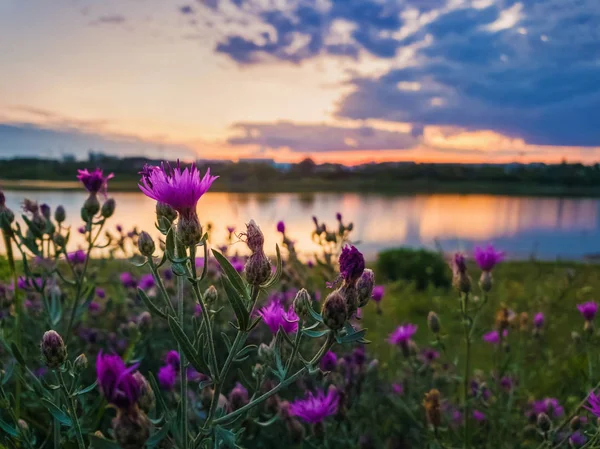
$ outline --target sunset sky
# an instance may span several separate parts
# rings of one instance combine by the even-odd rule
[[[144,155],[148,157],[230,159],[246,157],[296,161],[311,155],[317,162],[334,161],[348,164],[389,160],[485,162],[528,161],[558,162],[562,159],[592,163],[600,159],[600,1],[594,0],[293,0],[0,0],[0,157],[31,155],[58,157],[68,153],[84,158],[90,149],[118,155]]]

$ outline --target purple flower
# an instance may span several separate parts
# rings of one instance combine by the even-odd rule
[[[535,328],[540,329],[544,326],[544,322],[545,320],[544,315],[542,312],[538,312],[534,317],[533,322]]]
[[[564,409],[556,398],[549,397],[541,400],[535,401],[531,404],[531,408],[532,412],[536,415],[543,413],[555,418],[561,417],[564,413]]]
[[[466,259],[463,253],[458,252],[454,254],[452,261],[452,268],[455,274],[456,273],[466,273],[467,268],[466,263]]]
[[[82,250],[77,250],[77,251],[69,253],[67,256],[69,262],[74,265],[79,265],[85,263],[86,259],[86,253]]]
[[[137,284],[136,280],[134,278],[131,273],[127,272],[124,272],[120,274],[120,280],[122,284],[125,288],[136,288]]]
[[[372,294],[372,299],[377,303],[379,303],[382,299],[384,295],[385,289],[384,291],[384,286],[380,285],[376,285],[373,289]]]
[[[421,355],[421,359],[424,363],[429,364],[440,357],[440,353],[431,348],[426,348],[421,351],[420,357]]]
[[[347,283],[353,284],[360,278],[365,268],[365,261],[363,255],[356,247],[347,245],[343,249],[339,258],[340,270],[340,274]]]
[[[240,258],[236,257],[231,257],[230,262],[233,267],[238,273],[242,273],[244,271],[245,265],[245,264]]]
[[[500,342],[500,335],[498,331],[494,330],[483,335],[482,339],[486,342],[492,344],[499,344]],[[503,338],[506,338],[509,332],[505,329],[502,334]]]
[[[86,228],[85,226],[81,226],[77,228],[77,231],[81,234],[85,234],[86,232]]]
[[[117,223],[116,228],[117,232],[122,233],[123,229],[122,225],[118,224]]]
[[[290,406],[290,414],[296,416],[309,423],[313,424],[322,422],[327,416],[333,415],[337,412],[339,400],[339,396],[336,389],[329,389],[326,396],[323,391],[319,390],[316,396],[311,392],[307,393],[304,399],[296,399]]]
[[[137,364],[127,368],[119,355],[105,355],[100,351],[96,360],[96,367],[98,384],[103,394],[108,402],[120,408],[128,408],[136,403],[141,393],[141,387],[132,374],[137,368]]]
[[[168,390],[172,390],[174,387],[177,375],[175,368],[172,365],[168,364],[161,367],[158,372],[157,377],[160,385],[162,389]]]
[[[77,179],[81,181],[85,187],[90,193],[95,194],[101,191],[106,196],[108,180],[112,179],[115,175],[112,173],[105,177],[102,170],[98,168],[92,172],[90,172],[86,169],[82,170],[78,170]]]
[[[178,161],[175,168],[171,167],[168,163],[162,163],[160,167],[146,165],[141,173],[142,177],[138,185],[142,192],[158,202],[167,204],[184,216],[188,216],[195,213],[197,202],[209,189],[218,176],[210,176],[210,167],[201,180],[200,173],[197,167],[193,164],[182,170]]]
[[[241,383],[237,382],[233,389],[231,391],[228,396],[229,403],[233,411],[237,410],[247,404],[249,400],[249,395],[247,390]]]
[[[100,304],[94,301],[91,301],[88,306],[88,311],[91,313],[95,313],[99,311],[100,309]]]
[[[505,391],[509,391],[512,390],[513,386],[513,381],[511,377],[507,376],[503,376],[500,381],[500,385]]]
[[[320,369],[325,372],[329,371],[333,371],[336,367],[337,363],[337,356],[334,352],[330,351],[328,351],[323,357],[320,362]]]
[[[482,412],[478,410],[474,410],[473,413],[473,417],[476,421],[481,422],[482,422],[486,421],[486,415]]]
[[[143,290],[148,290],[154,287],[155,286],[155,282],[152,274],[148,273],[141,276],[139,283],[139,287]]]
[[[598,308],[598,303],[591,301],[585,303],[577,305],[577,308],[582,315],[586,321],[591,321],[595,318]]]
[[[96,296],[97,296],[102,299],[104,299],[106,295],[105,290],[99,287],[97,288],[96,289]]]
[[[235,226],[227,226],[227,230],[229,234],[233,234],[235,230]]]
[[[166,355],[165,358],[165,363],[172,366],[177,371],[179,371],[180,367],[180,356],[178,352],[174,350],[170,350]]]
[[[284,234],[285,232],[285,223],[283,221],[279,221],[277,224],[276,228],[278,232]]]
[[[403,395],[404,393],[404,387],[402,383],[393,383],[391,387],[392,387],[392,392],[398,395]]]
[[[575,447],[583,446],[586,442],[587,440],[585,436],[579,431],[575,431],[570,437],[569,440],[571,444]]]
[[[337,211],[336,216],[337,221],[341,222],[342,220],[342,215],[339,211],[338,213]]]
[[[490,243],[486,248],[476,247],[474,251],[474,257],[476,262],[482,271],[491,271],[494,267],[497,264],[503,260],[505,256],[505,252],[496,251],[494,247]]]
[[[17,286],[19,289],[26,290],[34,289],[36,287],[39,289],[41,289],[43,285],[43,280],[40,278],[27,278],[20,276],[17,281]]]
[[[202,307],[201,305],[197,303],[194,307],[194,317],[200,317],[202,313]]]
[[[274,299],[267,305],[259,310],[258,314],[262,317],[263,321],[267,324],[273,334],[276,334],[280,327],[281,326],[286,333],[297,332],[299,318],[291,306],[287,312],[279,300]]]
[[[388,337],[388,341],[390,344],[399,345],[399,344],[404,345],[408,343],[417,330],[419,326],[413,324],[409,324],[401,325],[396,328]]]
[[[598,418],[600,418],[600,394],[596,395],[593,390],[589,392],[587,405],[583,407],[585,408]]]

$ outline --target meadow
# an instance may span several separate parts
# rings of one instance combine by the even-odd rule
[[[277,225],[281,243],[275,248],[266,248],[260,225],[249,217],[246,229],[228,229],[228,241],[212,241],[208,216],[197,216],[196,205],[215,179],[193,168],[147,167],[140,181],[144,193],[157,201],[155,225],[162,235],[159,242],[143,231],[120,229],[109,220],[118,206],[110,198],[110,178],[99,171],[80,171],[78,178],[90,195],[81,208],[81,229],[64,228],[61,207],[24,201],[22,215],[0,202],[0,226],[9,250],[0,263],[1,375],[0,448],[279,448],[541,448],[600,447],[600,401],[595,392],[600,380],[595,296],[600,282],[598,265],[574,262],[515,261],[493,246],[480,248],[473,254],[445,255],[423,251],[391,250],[368,262],[352,244],[353,223],[345,222],[342,211],[332,211],[331,217],[305,217],[315,223],[312,238],[322,249],[308,260],[299,258],[283,221]],[[84,235],[87,245],[76,251],[65,250],[73,233]],[[240,241],[249,251],[237,254]]]

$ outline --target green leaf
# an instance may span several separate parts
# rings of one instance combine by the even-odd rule
[[[251,345],[249,345],[241,349],[236,355],[236,357],[241,357],[245,356],[258,349],[258,346],[253,344]]]
[[[62,316],[63,311],[62,308],[62,302],[59,294],[57,294],[56,290],[52,288],[52,292],[50,300],[50,308],[49,312],[51,321],[53,326],[59,325]]]
[[[340,344],[345,343],[349,343],[361,340],[365,336],[367,329],[363,329],[354,333],[345,335],[337,338],[337,340]]]
[[[232,307],[238,321],[239,327],[242,330],[246,330],[248,326],[250,317],[247,309],[244,303],[240,297],[240,294],[232,284],[229,278],[224,275],[221,279],[222,283],[227,295],[227,297]]]
[[[323,330],[317,330],[305,329],[302,331],[304,335],[306,335],[311,338],[318,338],[323,336],[331,332],[327,329]]]
[[[138,287],[137,291],[139,296],[149,310],[154,314],[159,316],[163,318],[167,318],[167,315],[155,305],[152,301],[141,288]]]
[[[90,442],[90,447],[93,449],[121,449],[117,442],[103,438],[97,436],[93,434],[88,434],[88,438]]]
[[[14,342],[12,342],[11,345],[11,350],[13,355],[18,363],[23,366],[26,366],[26,363],[21,352]]]
[[[11,362],[10,362],[6,364],[4,373],[0,374],[2,379],[0,384],[4,385],[9,381],[12,376],[13,372],[14,374],[15,363]]]
[[[55,418],[62,424],[69,427],[73,425],[72,419],[61,409],[55,404],[51,401],[43,397],[42,402],[44,405],[52,415]]]
[[[206,366],[203,362],[197,351],[195,350],[187,336],[177,321],[172,317],[168,315],[168,322],[171,332],[180,345],[182,350],[189,361],[196,370],[200,372],[206,372]]]
[[[260,317],[256,317],[250,324],[247,330],[247,332],[249,332],[255,328],[262,320],[263,319],[259,316]]]
[[[261,288],[266,289],[270,288],[278,282],[281,276],[282,272],[282,260],[280,252],[279,246],[280,245],[276,244],[276,253],[277,263],[276,272],[271,277],[265,284],[261,285]]]
[[[152,449],[158,445],[168,434],[170,427],[170,423],[166,423],[163,427],[152,435],[146,442],[146,446],[148,449]]]
[[[279,417],[277,414],[272,417],[272,418],[265,422],[261,422],[257,420],[254,420],[254,423],[262,427],[267,427],[271,425],[277,421]]]
[[[238,291],[246,303],[250,302],[250,297],[245,282],[226,257],[222,255],[218,250],[212,249],[213,255],[223,270],[230,282],[234,289]]]
[[[308,306],[309,312],[311,315],[317,322],[324,323],[324,321],[321,315],[313,309],[312,304],[311,305],[309,301]]]
[[[186,268],[182,263],[176,262],[171,264],[171,268],[173,272],[176,276],[181,276],[179,277],[187,276],[187,272]]]
[[[0,429],[1,429],[12,437],[17,437],[18,433],[17,429],[7,423],[0,418]]]
[[[166,237],[165,246],[165,252],[167,256],[167,258],[174,258],[175,256],[175,240],[174,231],[172,227],[169,227]]]
[[[74,396],[85,394],[95,389],[98,383],[98,381],[96,381],[90,385],[89,386],[82,389],[76,391],[73,395]]]

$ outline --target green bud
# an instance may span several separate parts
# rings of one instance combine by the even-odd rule
[[[95,193],[91,193],[89,197],[86,200],[81,210],[81,217],[83,221],[87,223],[89,221],[99,212],[100,208],[100,204]]]
[[[88,360],[85,354],[81,353],[75,360],[74,363],[74,369],[77,375],[83,372],[88,366]]]
[[[544,432],[548,432],[551,428],[552,427],[552,423],[548,415],[544,413],[540,413],[537,417],[537,424],[538,428]]]
[[[116,203],[114,199],[110,198],[110,199],[106,200],[102,206],[101,211],[101,215],[105,218],[110,218],[114,213],[116,207]]]
[[[427,318],[428,327],[433,333],[437,335],[440,331],[441,330],[441,326],[439,318],[435,312],[431,311],[430,311]]]
[[[310,295],[306,289],[302,288],[303,289],[299,290],[293,302],[294,311],[301,320],[307,320],[309,313],[309,309],[311,305],[311,299]]]
[[[161,218],[166,219],[169,223],[173,223],[173,222],[177,217],[177,212],[170,206],[164,203],[157,202],[156,207],[156,212],[157,218],[160,224]]]
[[[344,297],[338,289],[328,295],[324,303],[323,302],[322,315],[323,319],[326,326],[335,331],[341,329],[347,320],[348,311],[346,301]]]
[[[200,241],[202,237],[202,228],[196,213],[193,213],[188,216],[180,216],[177,226],[177,235],[182,244],[188,247],[196,246]]]
[[[204,295],[204,299],[208,307],[209,305],[215,304],[218,300],[219,293],[218,292],[214,285],[211,285],[205,290]]]
[[[147,257],[151,257],[154,253],[155,249],[155,243],[150,235],[146,231],[142,231],[138,238],[138,248],[141,254]]]
[[[43,358],[48,368],[53,369],[59,368],[65,361],[67,357],[67,349],[61,336],[55,330],[51,330],[44,333],[41,343],[41,350]]]
[[[365,269],[362,274],[358,281],[356,286],[358,295],[358,307],[362,308],[367,305],[372,296],[375,278],[374,273],[371,269]]]
[[[60,224],[64,222],[66,218],[66,213],[64,207],[60,204],[55,210],[54,217],[56,222]]]

